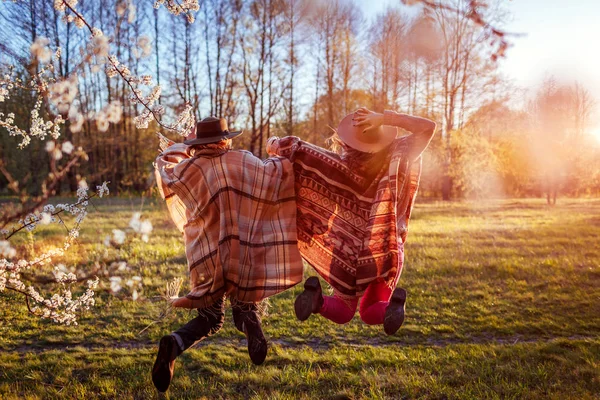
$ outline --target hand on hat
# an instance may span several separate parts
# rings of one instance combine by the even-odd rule
[[[355,111],[353,119],[353,126],[363,127],[363,133],[369,130],[377,128],[383,124],[383,120],[384,118],[383,114],[374,112],[370,110],[369,111],[366,107],[362,107]]]

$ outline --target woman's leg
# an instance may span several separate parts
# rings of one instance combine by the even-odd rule
[[[305,321],[313,314],[319,313],[326,318],[338,324],[344,324],[350,321],[354,316],[359,299],[347,300],[342,300],[338,295],[330,296],[323,296],[321,286],[318,278],[313,276],[308,278],[304,285],[305,289],[296,299],[294,304],[295,314],[300,321]]]
[[[264,335],[261,324],[261,316],[260,308],[258,303],[246,303],[240,302],[231,298],[233,320],[236,327],[239,331],[245,334],[247,338],[248,350],[249,355],[253,363],[260,366],[264,361],[266,357],[268,349],[267,341]]]
[[[345,324],[351,321],[355,313],[358,302],[358,299],[349,300],[344,300],[339,297],[334,295],[335,296],[323,296],[323,305],[319,311],[322,316],[338,324]]]
[[[398,283],[403,265],[404,255],[403,246],[399,246],[399,266],[398,264],[396,275],[392,284],[388,285],[384,282],[372,282],[367,288],[361,300],[359,312],[362,320],[367,324],[372,325],[378,325],[384,323],[386,311],[393,293]]]
[[[175,360],[180,354],[195,343],[204,339],[214,334],[220,330],[223,324],[224,318],[224,304],[223,299],[219,299],[212,305],[204,309],[198,311],[198,316],[193,319],[173,333],[162,337],[159,343],[159,348],[155,362],[152,371],[152,379],[155,386],[159,392],[165,392],[168,388],[173,377]]]
[[[376,325],[383,324],[385,316],[385,312],[388,305],[393,290],[384,282],[373,282],[367,288],[364,295],[361,299],[359,312],[362,320],[367,324],[372,325]]]

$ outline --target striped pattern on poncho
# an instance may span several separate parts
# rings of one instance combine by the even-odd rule
[[[421,153],[431,138],[409,135],[395,140],[388,149],[376,154],[365,154],[348,148],[345,155],[339,155],[306,142],[296,137],[271,138],[268,143],[268,152],[287,158],[293,162],[298,212],[298,241],[301,255],[334,289],[337,295],[343,298],[353,298],[361,296],[372,281],[385,282],[391,287],[402,270],[403,258],[403,245],[407,235],[408,225],[419,182],[421,169]]]
[[[283,158],[274,158],[263,161],[245,151],[233,151],[214,145],[207,145],[197,148],[181,144],[172,144],[155,161],[157,185],[173,220],[184,236],[190,277],[191,289],[187,297],[192,300],[194,308],[205,308],[226,294],[240,302],[257,302],[287,289],[302,281],[303,267],[297,244],[296,209],[292,164]]]

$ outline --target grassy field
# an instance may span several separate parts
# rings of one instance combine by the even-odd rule
[[[335,399],[458,399],[503,398],[600,399],[600,200],[559,200],[557,207],[547,207],[542,200],[506,200],[482,203],[418,203],[413,215],[406,251],[406,264],[400,283],[408,292],[406,323],[396,335],[388,338],[380,327],[365,326],[357,316],[351,323],[340,327],[315,315],[303,324],[295,320],[292,301],[302,288],[298,287],[273,298],[263,327],[271,345],[265,365],[252,366],[245,349],[245,338],[233,328],[229,314],[223,331],[180,356],[168,398]],[[107,279],[103,277],[95,308],[81,316],[79,327],[62,327],[30,317],[23,302],[15,294],[0,293],[0,399],[157,398],[149,376],[159,338],[194,316],[189,311],[178,311],[152,325],[165,305],[157,297],[167,281],[187,273],[182,243],[161,202],[109,198],[96,204],[84,226],[80,242],[62,263],[83,266],[87,270],[126,260],[133,275],[142,276],[143,295],[135,302],[127,289],[111,295]],[[125,229],[133,211],[143,210],[142,218],[150,218],[155,228],[148,244],[136,238],[119,249],[106,248],[101,240],[114,229]],[[22,251],[38,252],[61,237],[60,226],[42,229],[33,240],[24,233],[17,243]]]

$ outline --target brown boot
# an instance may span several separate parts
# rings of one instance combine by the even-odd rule
[[[322,291],[318,277],[309,277],[305,282],[304,286],[305,290],[296,298],[294,306],[296,315],[298,320],[303,321],[307,320],[311,314],[318,313],[323,305],[324,300],[322,295]]]
[[[384,324],[384,330],[387,335],[394,335],[402,325],[405,317],[405,305],[407,294],[405,289],[401,288],[396,288],[393,293],[390,302],[385,311]]]
[[[246,334],[248,345],[248,352],[252,362],[256,365],[260,365],[265,361],[268,349],[267,341],[262,330],[260,318],[256,312],[249,313],[243,324],[245,334]]]
[[[249,356],[255,365],[261,365],[266,358],[268,350],[267,341],[262,330],[260,317],[258,314],[258,306],[255,304],[248,304],[238,303],[233,305],[232,310],[234,322],[237,329],[245,334],[247,338]]]
[[[161,338],[157,357],[152,370],[152,381],[159,392],[166,392],[168,389],[173,377],[175,360],[179,352],[179,348],[175,338],[169,334]]]

